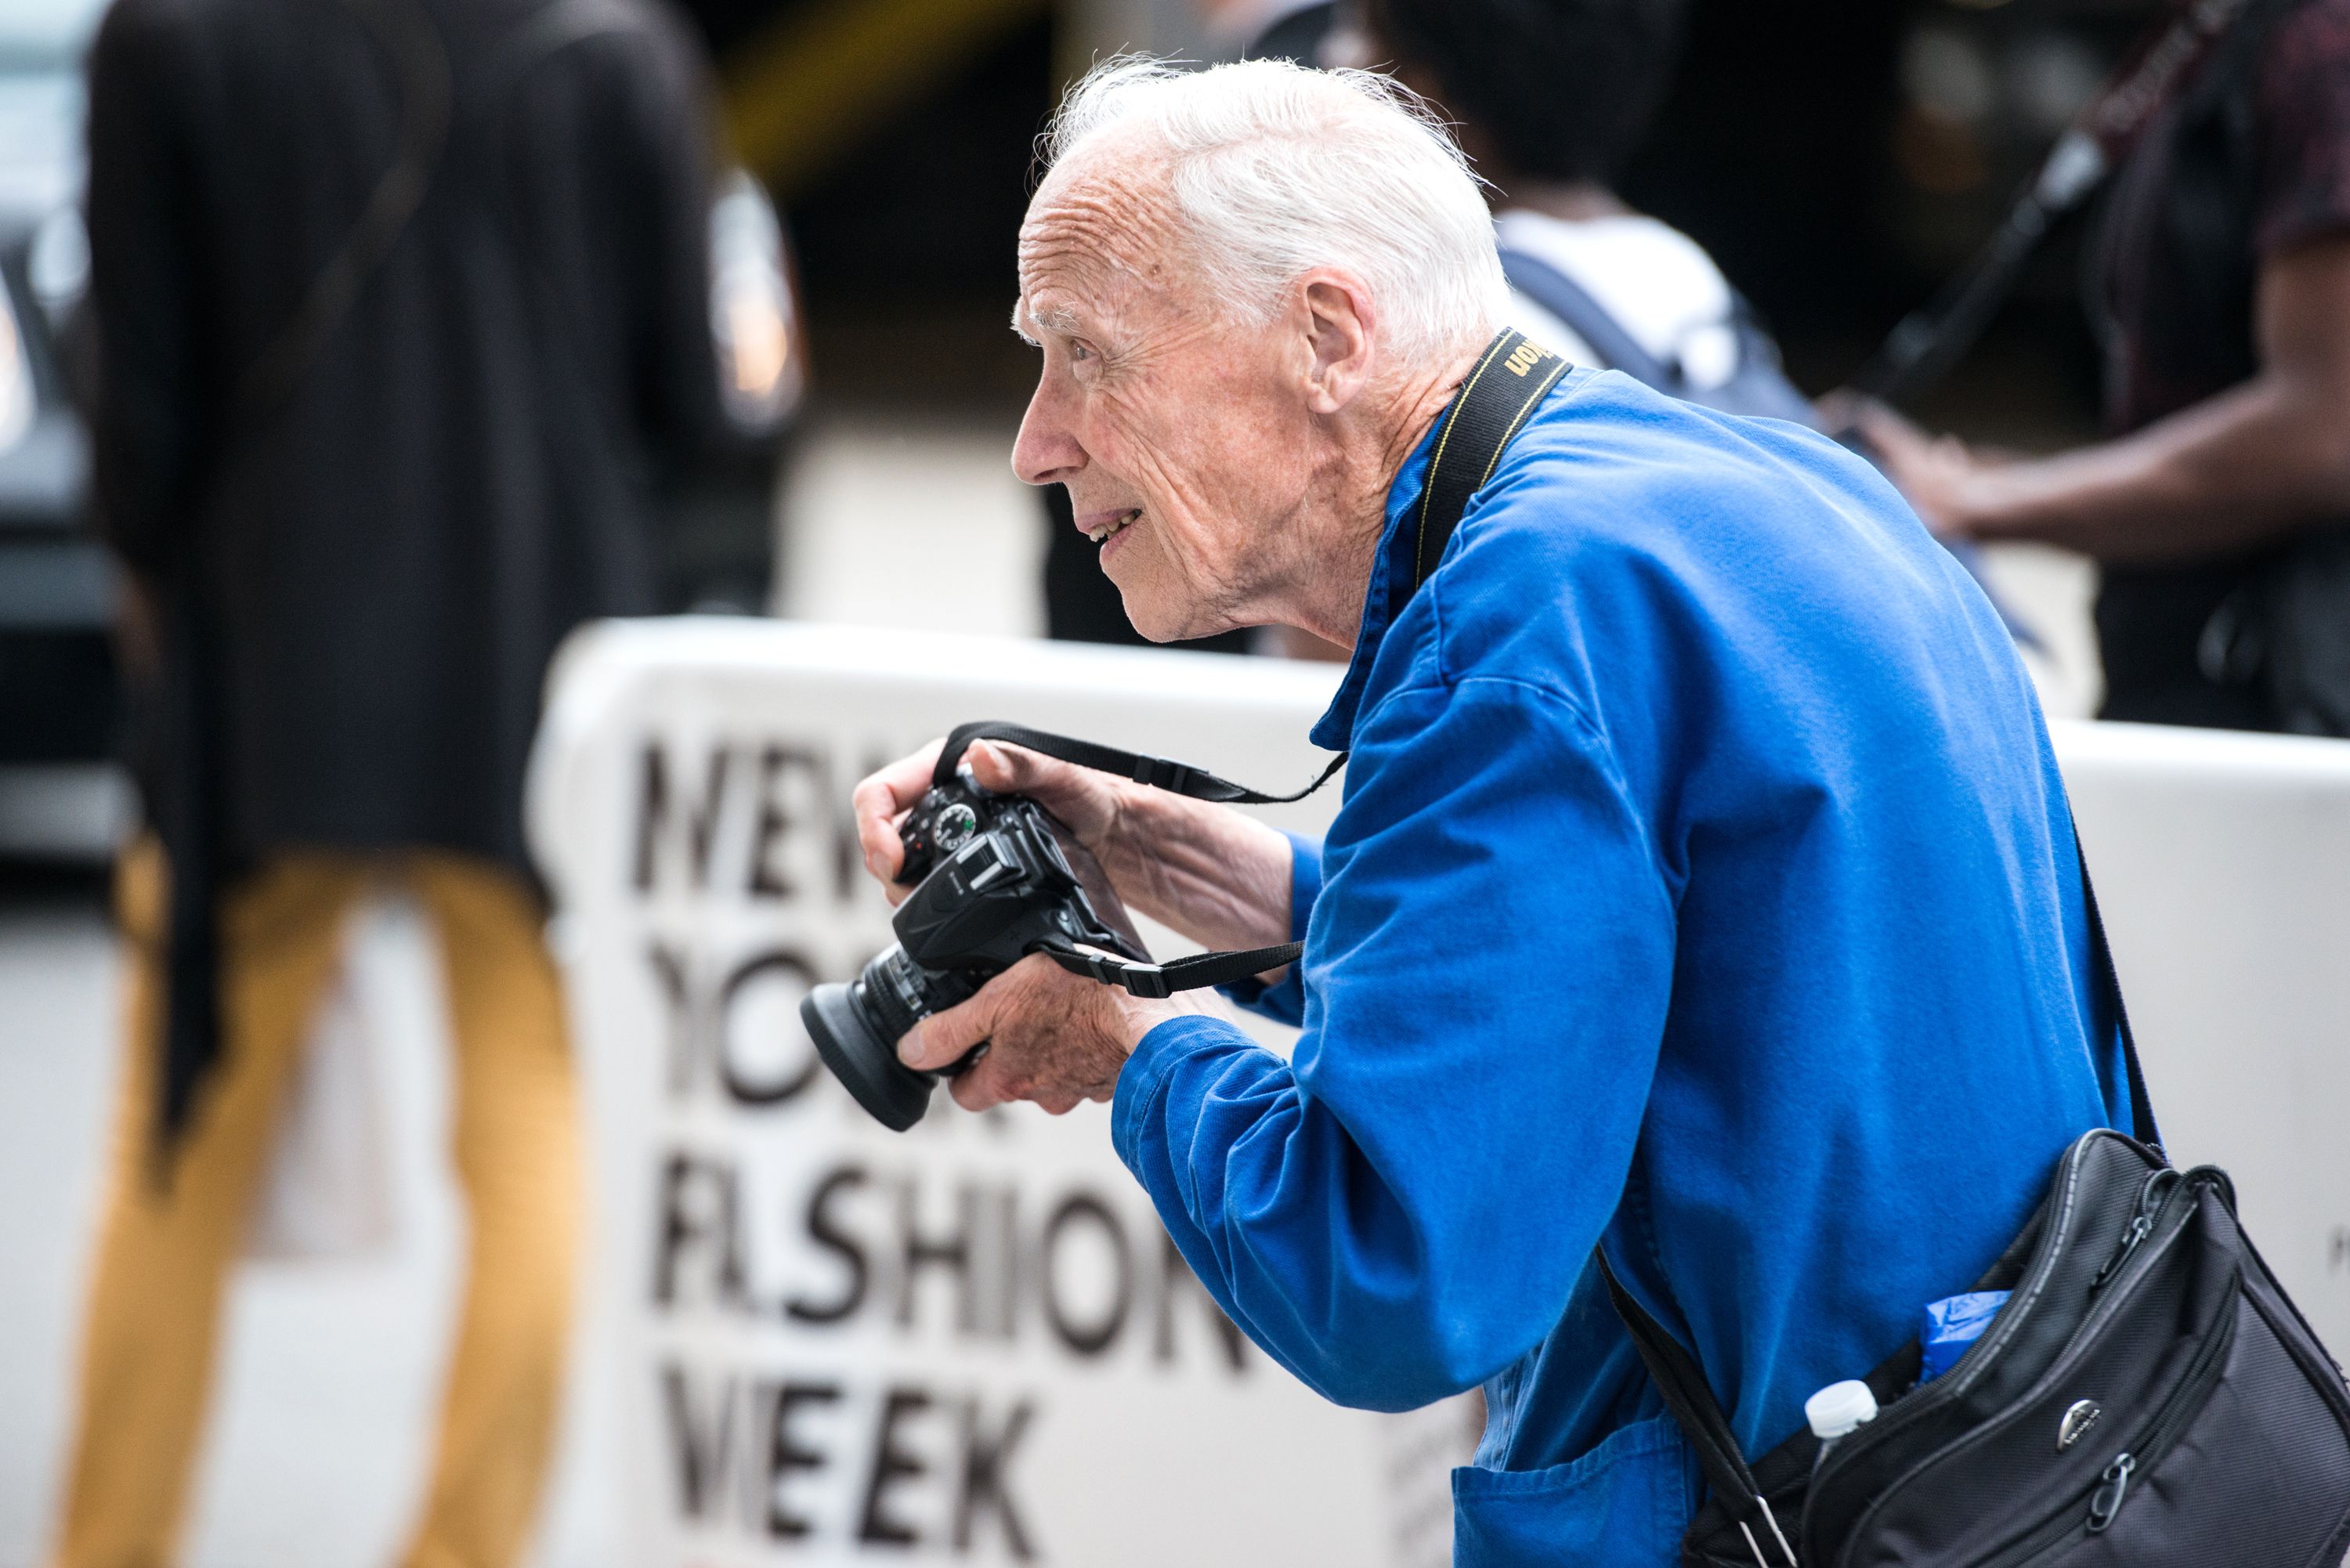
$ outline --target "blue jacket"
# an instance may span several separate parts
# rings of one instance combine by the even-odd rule
[[[1144,1038],[1118,1084],[1113,1137],[1200,1278],[1263,1350],[1335,1401],[1405,1409],[1482,1383],[1491,1416],[1475,1463],[1454,1474],[1458,1563],[1668,1565],[1703,1483],[1607,1303],[1590,1253],[1601,1242],[1631,1291],[1697,1354],[1751,1457],[1790,1436],[1813,1389],[1868,1370],[1913,1334],[1924,1303],[1968,1288],[2025,1220],[2067,1142],[2127,1111],[2116,1033],[2092,980],[2068,810],[2033,690],[1993,610],[1869,466],[1806,430],[1690,408],[1608,372],[1563,379],[1476,495],[1431,579],[1395,609],[1428,443],[1397,479],[1353,664],[1314,739],[1353,756],[1326,843],[1295,843],[1292,911],[1306,956],[1253,1005],[1304,1027],[1289,1063],[1208,1016],[1166,1022]]]

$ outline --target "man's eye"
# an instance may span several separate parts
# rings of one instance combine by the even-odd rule
[[[1073,340],[1069,346],[1069,356],[1073,363],[1080,363],[1091,360],[1095,356],[1089,345]]]

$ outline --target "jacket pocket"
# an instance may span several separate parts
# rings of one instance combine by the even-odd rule
[[[1526,1472],[1463,1467],[1452,1470],[1455,1568],[1667,1568],[1678,1562],[1679,1541],[1693,1509],[1688,1449],[1669,1416],[1660,1416],[1617,1429],[1595,1449],[1568,1463]]]

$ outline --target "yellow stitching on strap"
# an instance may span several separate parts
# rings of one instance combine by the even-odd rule
[[[1498,337],[1481,358],[1456,398],[1451,414],[1447,417],[1423,484],[1423,499],[1415,540],[1415,585],[1427,576],[1424,558],[1428,514],[1451,429],[1463,410],[1478,379],[1503,351],[1514,346],[1514,341],[1523,341],[1523,336],[1511,329]]]
[[[1555,383],[1571,367],[1561,358],[1556,367],[1533,389],[1530,395],[1504,431],[1478,487],[1490,480],[1498,464],[1499,459],[1513,440],[1518,429]]]

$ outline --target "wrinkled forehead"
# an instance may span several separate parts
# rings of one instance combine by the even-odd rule
[[[1174,300],[1188,296],[1196,268],[1162,159],[1128,141],[1083,146],[1048,173],[1031,201],[1017,244],[1023,315],[1045,330],[1068,331],[1077,317],[1134,310],[1154,296]]]

